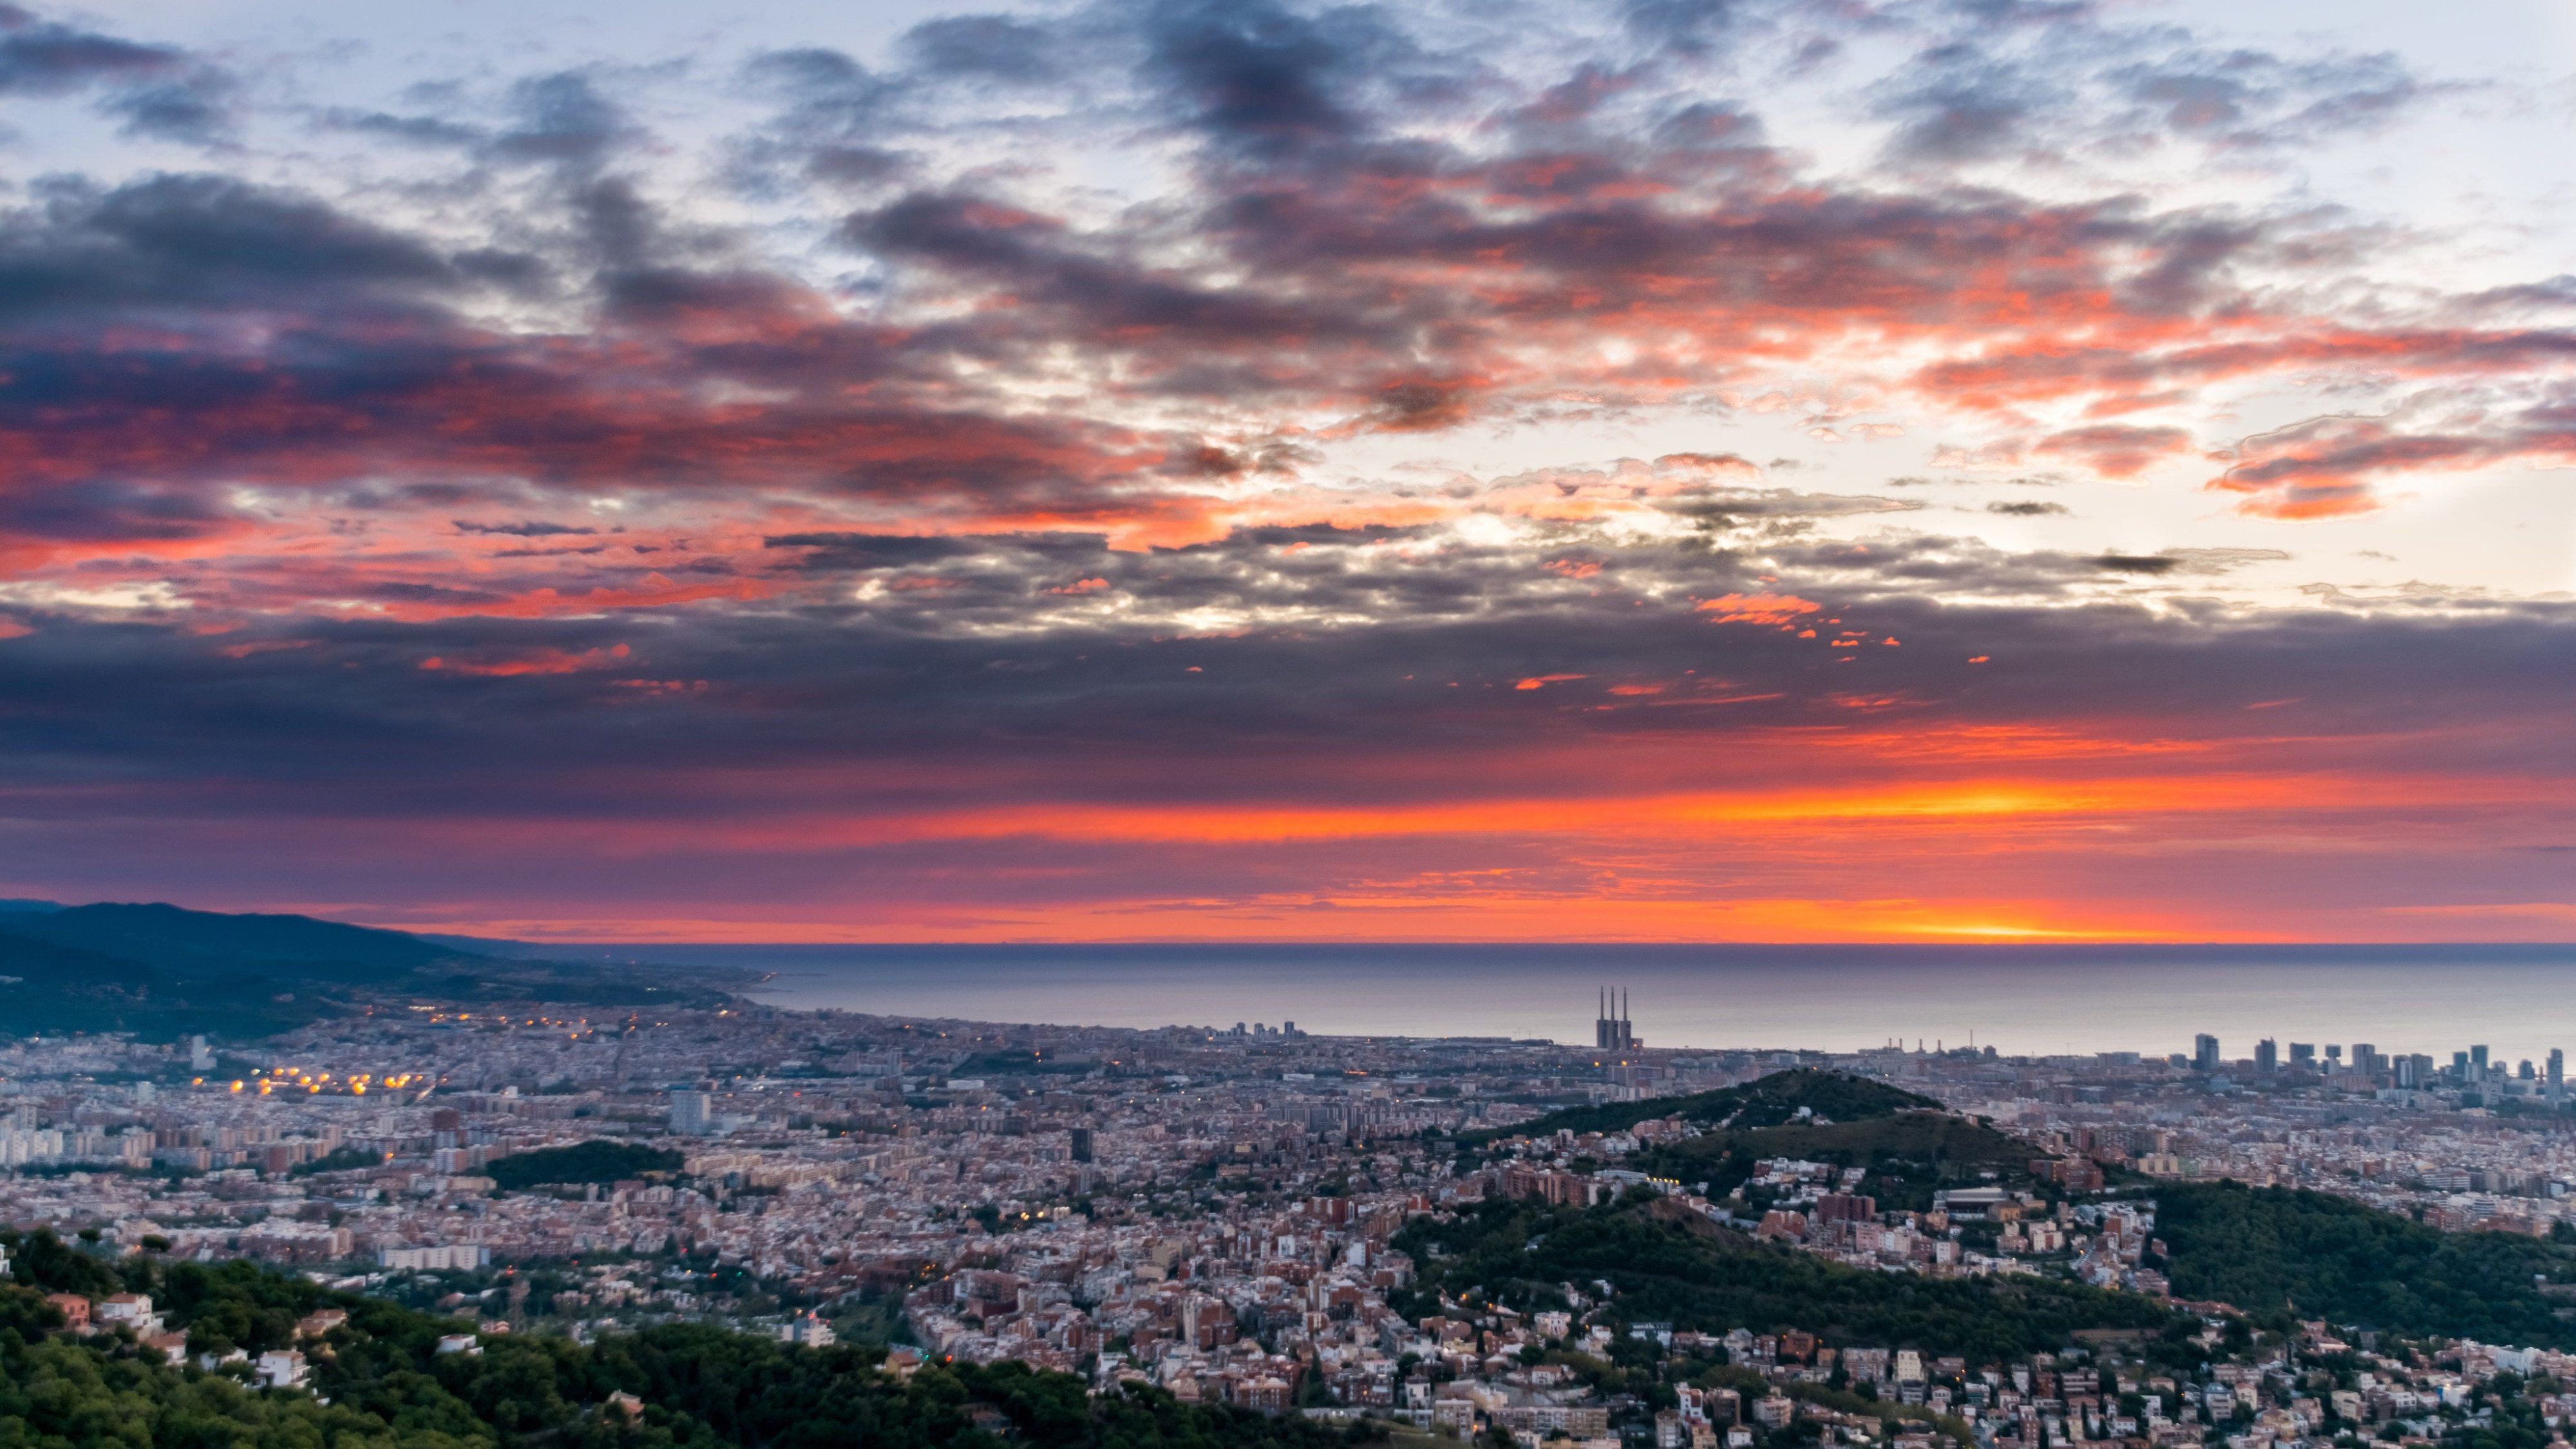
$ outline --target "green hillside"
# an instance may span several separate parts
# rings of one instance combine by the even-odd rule
[[[684,1156],[679,1152],[603,1140],[595,1140],[568,1147],[543,1149],[504,1156],[491,1162],[485,1171],[501,1189],[518,1190],[542,1184],[606,1184],[626,1179],[638,1179],[649,1173],[669,1173],[681,1170]]]
[[[2025,1143],[1979,1123],[1937,1111],[1906,1111],[1868,1119],[1716,1131],[1646,1153],[1630,1164],[1652,1174],[1692,1183],[1706,1182],[1711,1196],[1724,1197],[1746,1181],[1765,1159],[1788,1158],[1866,1170],[1866,1176],[1855,1191],[1877,1198],[1881,1210],[1930,1210],[1933,1193],[1944,1188],[1996,1185],[2029,1186],[2029,1161],[2040,1153]]]
[[[2078,1329],[2146,1330],[2198,1325],[2147,1298],[2037,1278],[1951,1278],[1860,1270],[1718,1229],[1671,1201],[1646,1199],[1576,1211],[1523,1200],[1487,1201],[1447,1222],[1419,1218],[1395,1240],[1423,1266],[1425,1290],[1494,1299],[1524,1310],[1565,1306],[1564,1284],[1593,1295],[1596,1279],[1614,1286],[1613,1311],[1629,1321],[1664,1321],[1677,1329],[1815,1332],[1831,1344],[1909,1347],[1986,1362],[2066,1346]]]
[[[1568,1130],[1577,1134],[1622,1131],[1645,1121],[1677,1116],[1686,1122],[1748,1128],[1778,1126],[1796,1120],[1801,1110],[1838,1122],[1880,1117],[1908,1110],[1941,1110],[1940,1102],[1865,1079],[1819,1069],[1791,1069],[1738,1086],[1706,1092],[1560,1110],[1512,1128],[1472,1134],[1462,1141],[1479,1142],[1514,1136],[1541,1137]]]
[[[1360,1440],[1300,1418],[1182,1405],[1157,1389],[1092,1401],[1081,1378],[1020,1367],[925,1366],[908,1380],[877,1371],[882,1347],[794,1348],[766,1338],[700,1326],[669,1326],[580,1346],[559,1337],[485,1336],[479,1354],[437,1353],[439,1337],[471,1326],[354,1295],[326,1293],[306,1281],[240,1263],[112,1266],[50,1239],[10,1239],[17,1282],[0,1286],[0,1444],[40,1449],[512,1449],[541,1444],[572,1449],[1074,1449],[1337,1449]],[[70,1338],[41,1290],[149,1292],[199,1350],[259,1352],[292,1344],[298,1318],[324,1305],[345,1309],[348,1321],[320,1341],[304,1340],[314,1394],[252,1389],[227,1373],[170,1367],[120,1334]],[[634,1423],[608,1402],[618,1392],[643,1401]]]
[[[100,904],[44,911],[0,911],[0,1034],[129,1031],[160,1040],[195,1031],[233,1039],[263,1036],[344,1012],[361,1001],[425,997],[445,1001],[535,1001],[595,1007],[717,1005],[730,998],[708,980],[731,984],[739,972],[497,958],[408,935],[291,915],[229,915],[161,905]]]
[[[2168,1273],[2177,1296],[2221,1301],[2254,1312],[2277,1310],[2400,1334],[2471,1337],[2496,1343],[2576,1348],[2576,1323],[2558,1316],[2567,1300],[2546,1295],[2534,1281],[2576,1282],[2576,1249],[2517,1235],[2490,1232],[2448,1233],[2348,1200],[2316,1192],[2224,1184],[2159,1184],[2157,1232],[2171,1250]]]
[[[471,955],[399,932],[360,927],[291,914],[229,914],[189,910],[166,904],[99,903],[9,918],[8,928],[13,934],[145,963],[176,976],[227,974],[252,966],[272,970],[292,963],[310,976],[407,971]]]
[[[1481,1148],[1508,1137],[1618,1131],[1652,1119],[1677,1117],[1702,1129],[1701,1135],[1655,1146],[1620,1165],[1691,1184],[1706,1183],[1711,1196],[1724,1197],[1746,1181],[1764,1160],[1782,1157],[1866,1170],[1868,1176],[1856,1190],[1878,1197],[1882,1209],[1929,1210],[1934,1192],[1946,1187],[1991,1185],[2028,1186],[2033,1148],[1988,1126],[1951,1115],[1935,1100],[1862,1078],[1825,1070],[1793,1069],[1718,1091],[1559,1111],[1512,1129],[1467,1135],[1461,1145]]]
[[[147,963],[16,934],[0,932],[0,1034],[135,1031],[166,1037],[187,1030],[230,1036],[260,1036],[298,1026],[338,1011],[346,991],[299,976],[282,977],[248,969],[184,978]],[[0,918],[14,925],[29,918],[13,913]]]

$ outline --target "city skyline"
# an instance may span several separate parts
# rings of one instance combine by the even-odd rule
[[[65,916],[60,934],[116,932],[184,973],[207,945],[257,948],[270,986],[347,968],[291,954],[326,942],[379,954],[372,984],[299,1028],[253,1018],[236,1031],[53,1031],[0,1038],[0,1292],[23,1317],[6,1358],[36,1423],[115,1402],[255,1403],[263,1445],[293,1416],[391,1428],[447,1392],[438,1441],[502,1384],[569,1384],[563,1426],[742,1411],[691,1394],[728,1358],[853,1399],[927,1389],[951,1407],[1052,1395],[1069,1427],[1136,1407],[1258,1449],[1382,1444],[1402,1429],[1520,1449],[2350,1449],[2373,1438],[2472,1448],[2488,1428],[2576,1419],[2576,1332],[2563,1316],[2576,1229],[2576,1144],[2560,1075],[2486,1077],[2473,1044],[2449,1078],[2409,1084],[2409,1058],[2354,1044],[2349,1070],[2310,1071],[2311,1042],[2229,1081],[2220,1038],[2203,1031],[2190,1058],[1644,1047],[1628,990],[1596,986],[1595,1033],[1630,1045],[1612,1060],[1575,1042],[1312,1033],[1290,1026],[1125,1028],[786,1008],[692,986],[686,973],[485,962],[350,928],[124,907]],[[29,1360],[112,1369],[46,1378]]]
[[[157,0],[113,9],[0,8],[0,702],[0,896],[177,903],[540,941],[2568,941],[2576,782],[2565,723],[2576,703],[2576,262],[2563,155],[2576,31],[2562,5],[2509,0],[2460,25],[2395,5],[1600,0],[1575,6],[1101,0],[995,11],[912,0],[858,11],[472,0],[427,10]]]

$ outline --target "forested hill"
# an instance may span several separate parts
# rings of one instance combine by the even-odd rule
[[[2253,1313],[2287,1310],[2302,1318],[2370,1327],[2397,1334],[2468,1337],[2491,1343],[2576,1348],[2576,1323],[2563,1316],[2572,1299],[2545,1291],[2576,1280],[2576,1247],[2498,1232],[2447,1233],[2363,1204],[2312,1191],[2217,1184],[2157,1184],[2158,1233],[2172,1252],[2167,1269],[2175,1294],[2185,1298],[2221,1301]]]
[[[411,995],[451,1001],[526,1000],[597,1006],[716,1005],[728,999],[721,987],[747,981],[718,972],[499,958],[402,933],[291,915],[214,913],[161,904],[107,904],[0,912],[0,1034],[131,1030],[162,1041],[194,1031],[235,1039],[264,1036],[344,1012],[361,1002]]]
[[[1733,1087],[1708,1092],[1564,1109],[1509,1129],[1470,1135],[1469,1141],[1514,1136],[1545,1136],[1561,1131],[1603,1133],[1624,1130],[1645,1121],[1676,1116],[1687,1122],[1750,1129],[1778,1126],[1800,1118],[1801,1113],[1840,1122],[1882,1117],[1905,1111],[1944,1110],[1938,1101],[1864,1079],[1822,1069],[1791,1069]]]
[[[1619,1316],[1712,1331],[1805,1329],[1836,1345],[1879,1345],[2002,1360],[2063,1345],[2085,1330],[2143,1330],[2153,1339],[2196,1331],[2198,1319],[2150,1298],[2033,1276],[1950,1278],[1859,1270],[1732,1233],[1641,1189],[1621,1203],[1580,1210],[1523,1199],[1486,1201],[1443,1219],[1417,1218],[1396,1240],[1423,1265],[1423,1292],[1479,1295],[1523,1310],[1565,1306],[1566,1285],[1610,1284]],[[2158,1232],[2172,1252],[2164,1264],[2179,1298],[2221,1301],[2278,1330],[2295,1318],[2376,1329],[2395,1336],[2576,1349],[2576,1320],[2561,1316],[2576,1299],[2576,1246],[2493,1232],[2445,1233],[2362,1204],[2317,1193],[2222,1184],[2158,1183]]]
[[[1856,1190],[1875,1199],[1881,1210],[1929,1211],[1940,1189],[1981,1186],[2036,1188],[2028,1166],[2039,1150],[1982,1123],[1939,1112],[1910,1111],[1856,1120],[1804,1120],[1773,1127],[1729,1127],[1657,1146],[1626,1161],[1634,1169],[1704,1187],[1709,1196],[1723,1198],[1745,1183],[1763,1161],[1781,1157],[1820,1162],[1864,1172]]]
[[[249,965],[272,967],[295,962],[331,974],[403,971],[480,957],[397,931],[367,928],[293,914],[231,914],[190,910],[158,903],[104,903],[0,917],[9,933],[150,964],[175,975],[215,974]]]
[[[1341,1449],[1360,1440],[1301,1418],[1180,1404],[1158,1389],[1093,1400],[1081,1378],[1006,1366],[926,1366],[907,1380],[878,1370],[881,1349],[846,1345],[816,1350],[704,1326],[667,1326],[582,1346],[556,1337],[485,1335],[477,1353],[438,1353],[439,1337],[471,1327],[241,1264],[163,1266],[145,1259],[113,1266],[47,1236],[11,1244],[16,1282],[0,1286],[0,1442],[58,1449],[489,1449],[543,1443],[558,1449],[996,1449],[1314,1449]],[[189,1335],[191,1350],[260,1352],[297,1345],[297,1321],[322,1306],[346,1310],[346,1323],[299,1343],[310,1361],[312,1393],[251,1389],[228,1372],[172,1367],[121,1332],[72,1338],[42,1291],[147,1292]],[[643,1401],[633,1422],[609,1402],[621,1391]]]
[[[1448,1218],[1418,1217],[1395,1240],[1423,1266],[1425,1293],[1478,1295],[1523,1311],[1567,1307],[1566,1285],[1611,1286],[1613,1313],[1632,1321],[1656,1321],[1705,1332],[1805,1330],[1835,1345],[1907,1347],[1989,1363],[2069,1346],[2078,1332],[2098,1330],[2187,1338],[2200,1323],[2149,1298],[2031,1276],[1951,1277],[1861,1270],[1718,1228],[1676,1202],[1639,1189],[1623,1202],[1586,1209],[1552,1207],[1533,1200],[1491,1199]]]

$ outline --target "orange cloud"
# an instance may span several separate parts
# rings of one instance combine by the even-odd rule
[[[2089,910],[2057,901],[2009,898],[1929,900],[1900,897],[1764,897],[1733,899],[1588,898],[1510,893],[1388,895],[1330,891],[1209,901],[1111,900],[1073,905],[1038,903],[964,908],[917,902],[857,923],[830,916],[786,919],[711,915],[483,915],[442,912],[432,919],[380,919],[370,922],[395,928],[448,930],[520,940],[754,944],[787,943],[1250,941],[1708,942],[2179,941],[2269,941],[2280,936],[2122,902]]]
[[[2078,460],[2106,478],[2132,479],[2160,460],[2190,449],[2190,434],[2178,427],[2149,427],[2103,424],[2075,429],[2045,437],[2033,447],[2037,454]]]
[[[503,599],[451,603],[394,603],[377,606],[375,611],[404,623],[467,617],[493,617],[527,619],[576,617],[622,610],[660,608],[718,599],[745,601],[769,597],[779,586],[759,579],[681,586],[656,573],[648,577],[646,588],[633,589],[601,587],[570,595],[548,586]]]
[[[1820,612],[1821,606],[1809,600],[1786,594],[1730,594],[1697,603],[1698,612],[1717,614],[1716,623],[1746,622],[1776,625],[1791,624],[1802,615]]]
[[[2381,811],[2418,805],[2448,808],[2576,800],[2576,785],[2505,777],[2211,772],[2195,775],[2188,790],[2162,775],[2056,779],[2000,777],[1931,783],[1818,790],[1758,790],[1457,800],[1404,805],[1326,807],[1250,802],[1203,806],[1054,803],[871,815],[785,816],[739,825],[691,826],[689,840],[739,849],[832,848],[849,845],[1026,838],[1105,843],[1243,844],[1434,837],[1613,838],[1638,835],[1671,841],[1699,831],[1714,839],[1753,826],[1813,830],[1843,826],[1943,828],[2066,820],[2214,816],[2256,811],[2327,816],[2350,812],[2362,801]]]
[[[420,669],[487,677],[566,674],[605,667],[625,660],[630,652],[629,645],[621,644],[574,653],[556,649],[543,649],[530,654],[490,661],[449,661],[439,656],[433,656],[421,662]]]

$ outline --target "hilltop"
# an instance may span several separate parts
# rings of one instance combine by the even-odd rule
[[[1563,1131],[1579,1134],[1624,1131],[1649,1120],[1675,1118],[1687,1123],[1747,1128],[1770,1127],[1821,1116],[1836,1122],[1885,1117],[1902,1111],[1943,1110],[1938,1101],[1865,1079],[1822,1069],[1793,1069],[1768,1075],[1750,1083],[1698,1093],[1559,1110],[1509,1129],[1469,1134],[1460,1139],[1474,1144],[1510,1136],[1542,1137]]]
[[[2042,1154],[2028,1144],[1985,1125],[1938,1111],[1912,1110],[1854,1121],[1804,1122],[1746,1129],[1724,1129],[1654,1148],[1632,1164],[1654,1175],[1707,1185],[1708,1193],[1722,1198],[1746,1181],[1763,1161],[1785,1158],[1864,1170],[1865,1177],[1851,1190],[1877,1198],[1880,1210],[1929,1210],[1934,1192],[1944,1188],[2001,1185],[2020,1188],[2031,1185],[2029,1162]]]
[[[2029,1161],[2043,1153],[1985,1124],[1952,1115],[1936,1100],[1863,1078],[1825,1070],[1792,1069],[1727,1089],[1559,1111],[1506,1131],[1470,1134],[1461,1143],[1479,1148],[1506,1137],[1621,1132],[1652,1120],[1676,1119],[1701,1130],[1694,1136],[1662,1141],[1623,1164],[1652,1175],[1705,1187],[1710,1196],[1724,1197],[1746,1181],[1764,1160],[1787,1158],[1863,1169],[1867,1176],[1854,1190],[1879,1197],[1881,1209],[1929,1209],[1933,1192],[1945,1187],[2031,1184]]]

